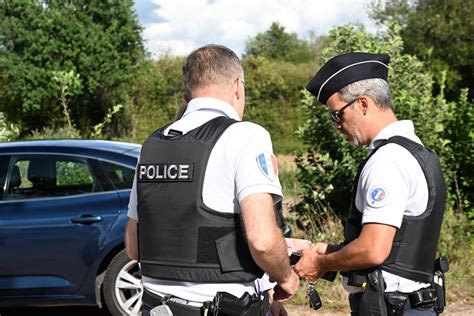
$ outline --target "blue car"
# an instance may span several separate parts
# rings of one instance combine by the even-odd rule
[[[124,230],[127,219],[127,207],[140,148],[140,145],[120,142],[83,140],[61,140],[57,141],[33,141],[0,143],[0,307],[28,306],[92,305],[107,306],[112,315],[137,315],[141,307],[141,278],[137,262],[128,260],[124,248]]]

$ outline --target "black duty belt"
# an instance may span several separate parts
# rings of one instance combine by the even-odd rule
[[[390,292],[385,294],[386,300],[386,304],[390,298],[403,296],[407,298],[404,304],[404,309],[429,308],[433,306],[437,299],[437,295],[435,290],[431,288],[426,288],[410,293]],[[359,293],[350,294],[349,298],[351,310],[355,311],[359,310],[359,303],[363,292],[357,292]]]
[[[200,316],[204,315],[204,307],[196,307],[181,303],[179,303],[180,299],[172,296],[167,296],[163,297],[159,295],[155,294],[151,292],[144,288],[144,292],[142,298],[142,302],[149,307],[153,308],[160,305],[165,304],[169,307],[172,312],[174,316]]]
[[[437,295],[435,290],[431,288],[425,288],[408,294],[409,301],[412,308],[422,307],[426,307],[432,305],[437,299]]]
[[[405,308],[407,309],[412,308],[416,309],[417,308],[424,308],[433,306],[437,299],[437,295],[434,289],[430,288],[424,288],[426,289],[421,289],[417,291],[410,293],[393,292],[385,293],[387,300],[395,296],[403,296],[407,298]]]

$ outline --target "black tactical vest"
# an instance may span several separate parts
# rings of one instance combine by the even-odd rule
[[[353,185],[352,203],[344,231],[345,243],[349,243],[358,237],[362,228],[362,215],[355,206],[355,202],[359,178],[364,166],[374,153],[383,146],[390,143],[395,143],[405,148],[416,158],[422,169],[428,185],[428,203],[425,212],[418,216],[404,216],[401,227],[395,235],[390,255],[380,267],[383,270],[402,277],[419,282],[428,283],[432,281],[434,263],[446,201],[446,188],[440,164],[436,155],[425,147],[404,137],[394,136],[377,146],[361,164]]]
[[[163,136],[164,128],[155,131],[143,144],[137,172],[137,185],[139,232],[139,242],[141,273],[145,276],[159,279],[207,283],[234,283],[251,282],[263,275],[263,271],[258,267],[251,256],[242,228],[240,215],[218,212],[205,206],[202,199],[204,177],[210,154],[215,144],[225,130],[237,121],[220,116],[183,135],[175,136]]]

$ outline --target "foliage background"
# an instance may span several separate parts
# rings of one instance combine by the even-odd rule
[[[20,127],[20,136],[26,136],[34,130],[61,127],[64,123],[64,117],[59,101],[62,86],[53,77],[56,72],[68,72],[72,71],[80,76],[80,82],[76,85],[69,87],[69,107],[71,119],[75,126],[86,136],[93,125],[99,123],[113,105],[123,102],[133,92],[137,69],[141,64],[144,57],[144,50],[141,35],[141,27],[132,8],[133,4],[132,0],[116,1],[88,0],[66,1],[58,0],[38,1],[6,0],[0,2],[0,111],[4,112],[8,120]]]
[[[472,1],[430,0],[372,0],[372,18],[385,27],[379,34],[370,34],[359,25],[348,25],[331,29],[330,34],[302,39],[276,22],[267,30],[248,40],[242,62],[245,72],[247,102],[245,119],[261,124],[271,133],[275,152],[280,156],[280,177],[287,199],[286,214],[293,226],[295,236],[317,240],[340,241],[342,222],[348,209],[352,180],[358,164],[365,155],[364,149],[353,149],[333,127],[325,107],[317,103],[304,89],[308,81],[325,61],[338,54],[351,51],[363,51],[385,53],[391,56],[389,79],[398,118],[413,120],[418,135],[426,145],[439,155],[449,189],[446,215],[438,252],[449,255],[452,269],[448,279],[450,300],[471,297],[474,292],[474,264],[473,228],[474,224],[474,148],[474,118],[472,96],[474,51],[474,10]],[[44,1],[0,0],[0,141],[48,138],[103,138],[141,143],[154,130],[172,120],[182,101],[181,66],[185,57],[165,53],[156,59],[150,59],[144,49],[140,26],[130,0],[118,1],[108,0]],[[342,292],[329,285],[323,289],[329,293],[323,300],[336,302],[343,300]]]
[[[446,95],[449,101],[459,98],[460,87],[470,87],[469,98],[474,96],[473,84],[474,76],[474,45],[471,45],[474,41],[474,1],[452,0],[393,0],[389,1],[381,0],[374,0],[371,4],[371,17],[378,23],[384,25],[395,22],[402,26],[400,34],[404,41],[403,49],[405,53],[416,56],[426,64],[437,78],[444,72],[446,73]],[[435,82],[434,90],[439,91],[440,85]]]

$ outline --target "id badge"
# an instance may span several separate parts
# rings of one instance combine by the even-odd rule
[[[173,316],[173,314],[169,307],[167,305],[163,304],[164,305],[160,305],[150,310],[150,316]]]

